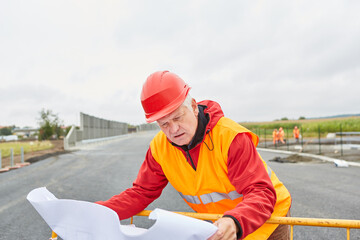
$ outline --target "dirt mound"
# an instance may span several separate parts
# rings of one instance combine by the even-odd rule
[[[297,154],[292,154],[294,155],[289,155],[288,157],[284,158],[276,157],[273,159],[272,159],[268,161],[283,163],[301,163],[318,162],[322,162],[318,160],[310,157],[307,157],[301,156]]]

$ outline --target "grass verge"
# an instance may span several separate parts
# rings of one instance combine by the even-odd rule
[[[10,142],[0,143],[1,156],[4,158],[10,156],[11,150],[12,148],[14,152],[14,156],[22,154],[21,153],[21,148],[22,146],[24,150],[24,154],[39,151],[53,148],[55,146],[49,141],[32,141],[28,142]]]

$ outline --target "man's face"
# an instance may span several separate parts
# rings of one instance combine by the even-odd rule
[[[194,136],[197,128],[198,120],[197,118],[198,112],[197,104],[193,98],[192,105],[192,111],[187,107],[182,105],[171,113],[158,120],[157,122],[160,128],[165,134],[170,141],[178,145],[188,145]]]

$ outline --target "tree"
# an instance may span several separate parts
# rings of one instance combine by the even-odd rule
[[[12,133],[12,128],[10,127],[4,127],[0,129],[0,136],[3,135],[5,136],[13,134]]]
[[[39,133],[39,140],[45,140],[50,139],[54,135],[56,139],[57,138],[63,135],[61,127],[62,121],[59,119],[58,114],[53,114],[52,110],[48,110],[42,109],[40,112],[40,117],[38,120],[40,126]]]

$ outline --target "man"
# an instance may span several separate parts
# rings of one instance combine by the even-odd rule
[[[296,125],[293,130],[293,135],[296,141],[297,144],[299,141],[300,131]]]
[[[276,129],[274,129],[272,135],[273,139],[273,143],[274,145],[278,143],[278,130]]]
[[[149,76],[143,86],[141,96],[141,100],[147,122],[157,121],[161,130],[152,140],[144,161],[134,182],[132,187],[104,202],[97,202],[116,211],[120,219],[126,219],[136,214],[147,207],[150,203],[160,196],[164,187],[170,182],[187,204],[197,212],[224,214],[222,218],[213,223],[218,227],[218,231],[210,238],[211,240],[226,239],[271,239],[270,235],[274,232],[288,239],[288,228],[280,228],[276,225],[264,224],[270,216],[286,216],[289,212],[291,201],[290,194],[274,173],[261,158],[255,148],[258,142],[257,136],[235,122],[225,117],[219,105],[215,102],[207,100],[197,103],[189,94],[190,87],[179,77],[173,73],[166,71],[159,71]]]
[[[278,140],[283,144],[285,144],[284,137],[285,134],[283,129],[284,128],[280,127],[278,133]]]

